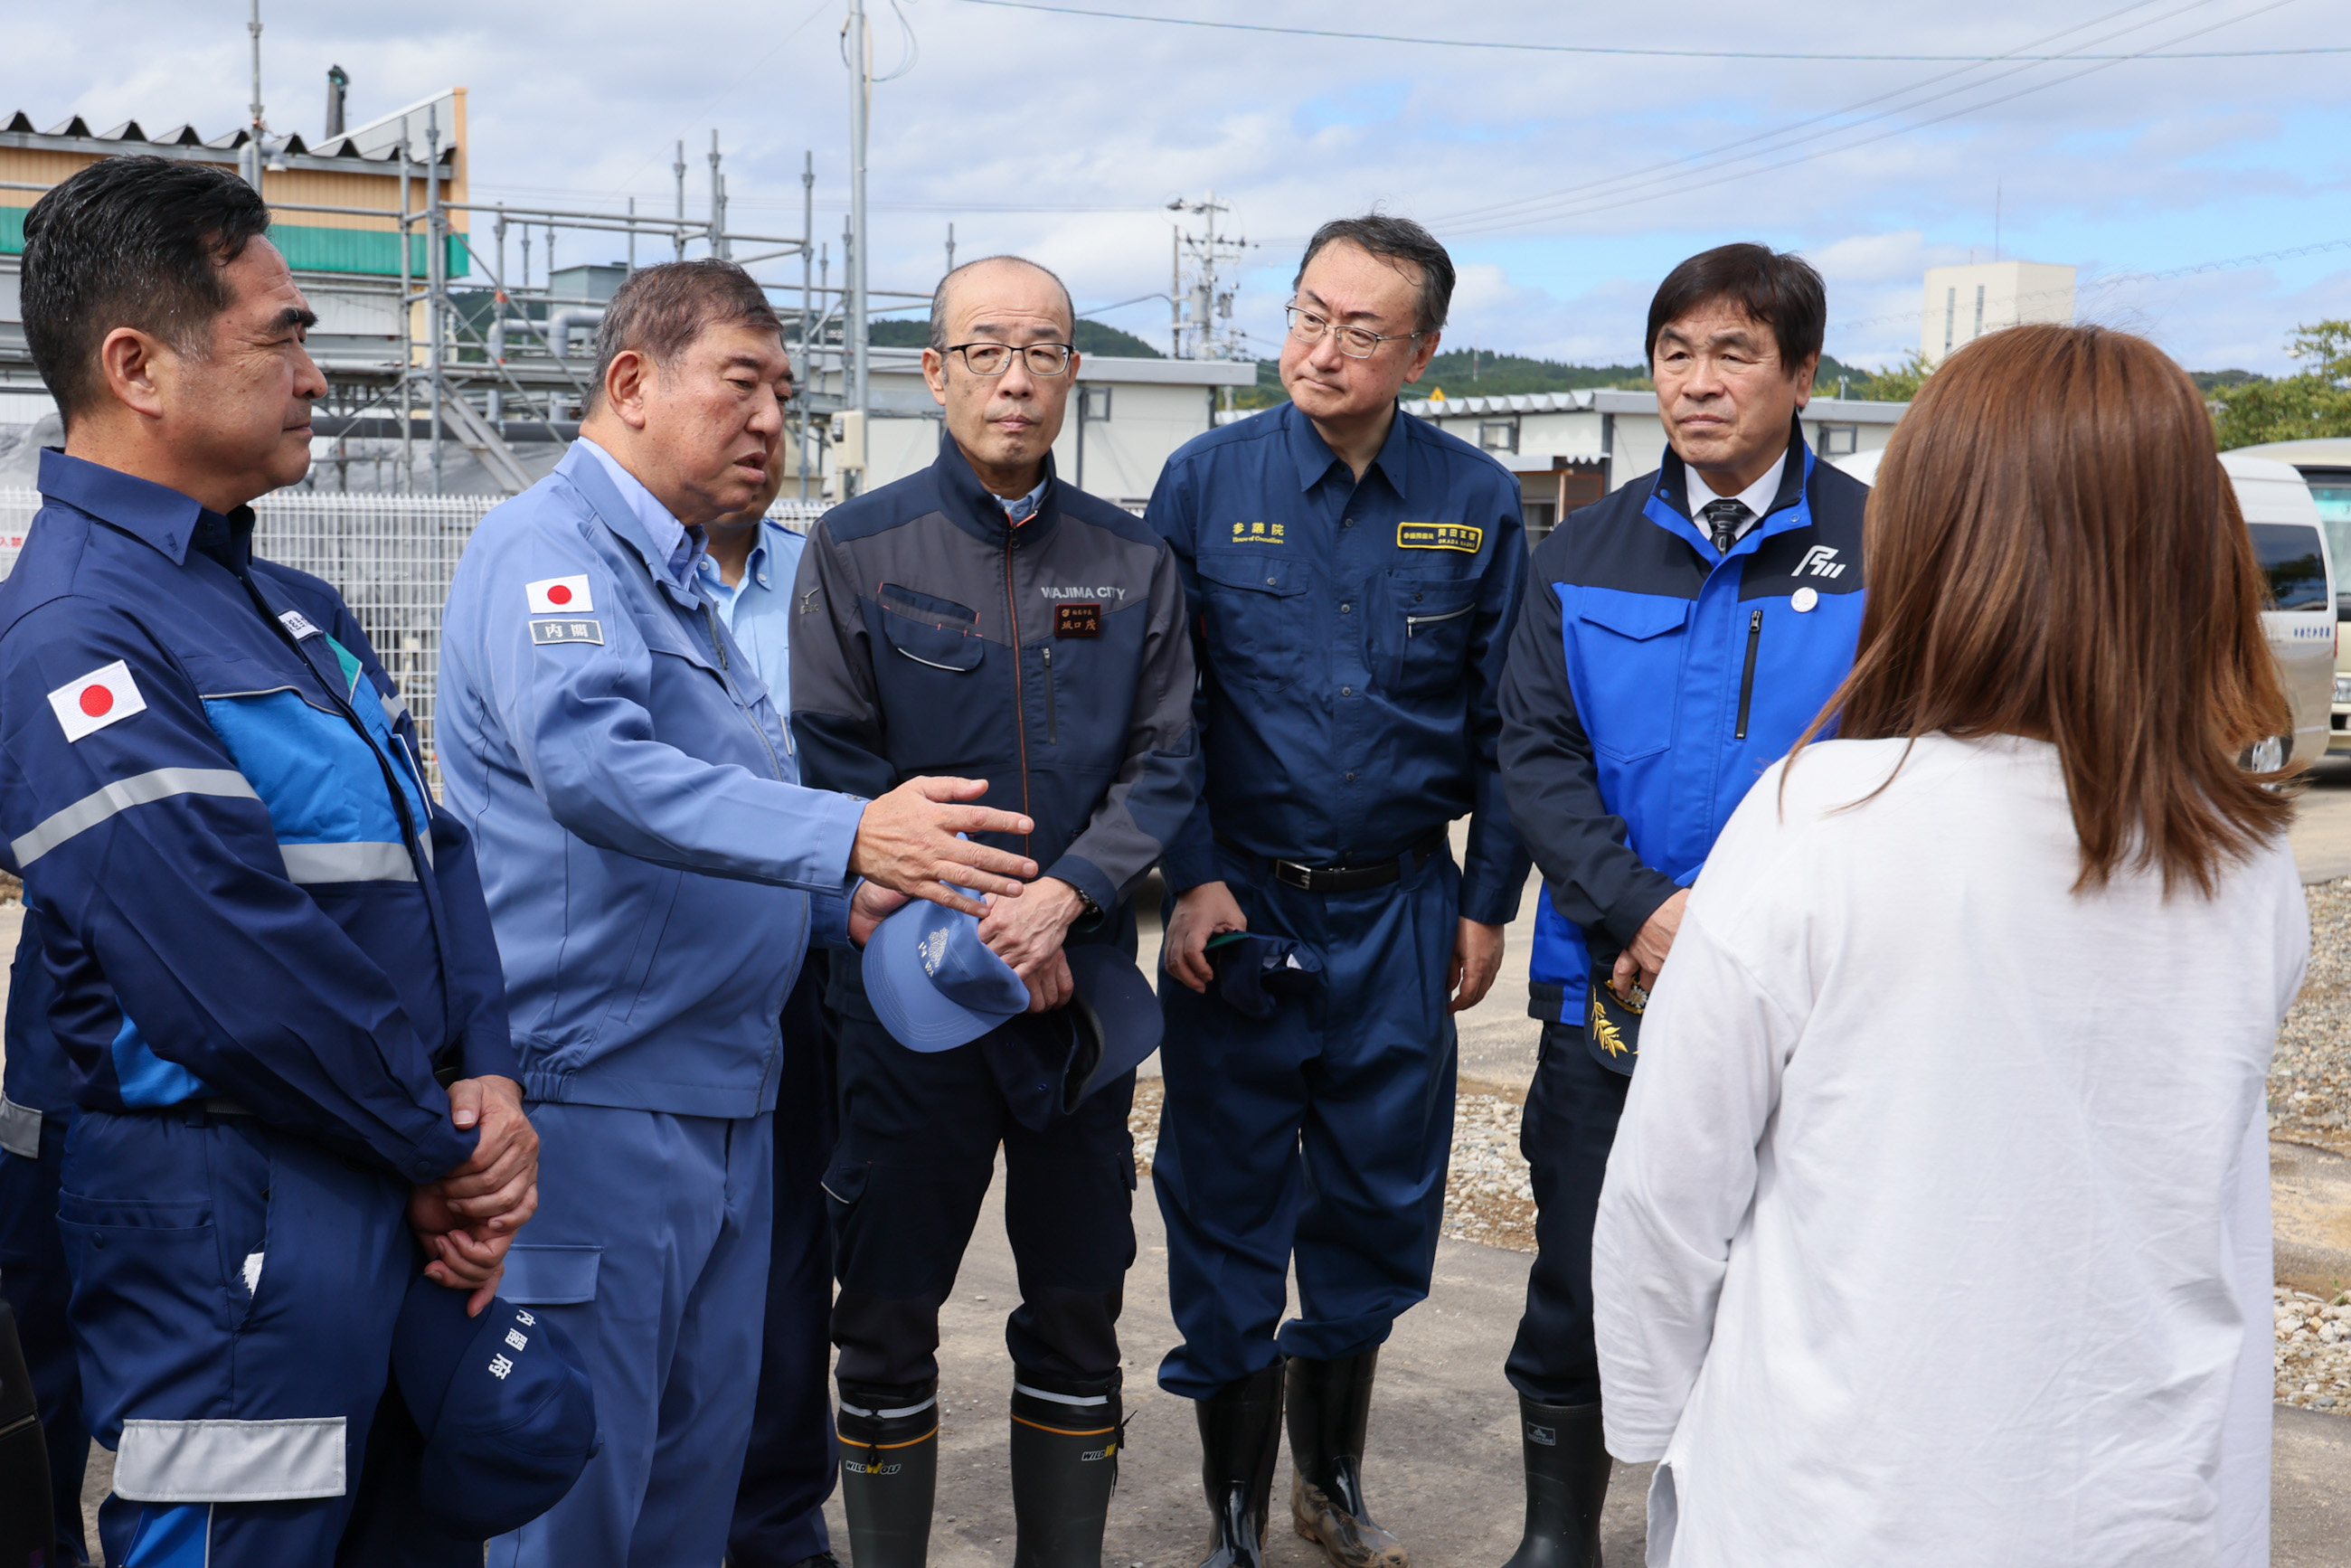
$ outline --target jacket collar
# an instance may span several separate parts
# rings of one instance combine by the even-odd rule
[[[576,440],[553,470],[569,481],[609,530],[626,543],[644,562],[653,580],[686,609],[697,609],[701,603],[697,572],[689,570],[682,585],[674,575],[670,558],[612,481],[602,462]]]
[[[1008,522],[1000,501],[982,485],[962,450],[942,426],[939,455],[933,467],[941,509],[954,522],[991,546],[1003,546],[1008,538],[1025,547],[1050,534],[1060,517],[1061,490],[1050,448],[1044,457],[1045,486],[1037,511],[1016,529]]]
[[[1293,403],[1284,402],[1278,412],[1285,425],[1287,445],[1295,465],[1301,493],[1312,490],[1329,473],[1334,465],[1343,466],[1306,415]],[[1408,462],[1406,444],[1410,438],[1406,426],[1409,417],[1399,405],[1395,410],[1389,431],[1371,466],[1383,474],[1399,497],[1405,496]]]
[[[209,511],[191,497],[175,489],[46,447],[38,459],[37,487],[45,497],[69,505],[151,546],[177,565],[183,564],[189,549],[202,544],[212,554],[227,553],[239,562],[249,557],[254,515],[250,507],[241,507],[225,515]]]
[[[1802,457],[1797,463],[1782,459],[1780,484],[1765,514],[1733,547],[1725,560],[1754,549],[1764,538],[1811,523],[1809,508],[1803,504],[1816,459],[1802,438],[1801,410],[1792,419],[1787,454]],[[1710,537],[1691,519],[1688,505],[1691,486],[1685,465],[1668,444],[1643,511],[1650,519],[1687,540],[1708,559],[1715,559]]]

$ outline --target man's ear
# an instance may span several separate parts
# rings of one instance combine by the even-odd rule
[[[946,365],[944,356],[939,350],[926,346],[922,351],[922,371],[925,381],[935,401],[944,408],[946,402]]]
[[[604,403],[624,423],[633,430],[643,431],[649,421],[647,402],[657,389],[658,369],[646,355],[636,350],[623,350],[616,353],[607,371],[603,385]]]
[[[162,418],[163,412],[162,384],[177,368],[178,353],[156,338],[135,328],[119,327],[110,331],[98,349],[101,375],[109,393],[117,402],[147,418]]]
[[[1413,359],[1409,362],[1404,380],[1406,384],[1417,382],[1437,353],[1441,340],[1441,331],[1430,331],[1420,336]]]
[[[1817,378],[1820,354],[1816,351],[1805,360],[1794,378],[1795,387],[1795,406],[1800,412],[1809,404]]]

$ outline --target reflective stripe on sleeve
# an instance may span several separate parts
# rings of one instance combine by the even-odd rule
[[[19,867],[25,867],[77,835],[132,807],[183,795],[204,795],[259,800],[255,790],[241,772],[231,769],[166,768],[115,781],[50,815],[27,833],[13,841],[11,848]]]
[[[116,1462],[112,1490],[125,1500],[144,1502],[257,1502],[336,1497],[345,1494],[346,1422],[342,1416],[271,1420],[124,1420]]]
[[[405,845],[396,842],[361,841],[343,843],[280,843],[288,879],[298,884],[364,882],[416,882],[415,868]]]
[[[0,1094],[0,1149],[26,1159],[39,1159],[43,1114],[40,1111],[15,1103]]]

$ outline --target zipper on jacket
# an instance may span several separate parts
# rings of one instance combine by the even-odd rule
[[[783,780],[783,771],[765,732],[759,729],[755,717],[741,702],[731,680],[731,666],[723,648],[714,607],[705,601],[703,604],[705,619],[705,627],[712,651],[719,667],[728,695],[759,739],[764,751],[768,755],[772,771],[778,781]]]
[[[1021,666],[1021,645],[1014,568],[1015,533],[1008,521],[1004,550],[1005,582],[1009,620],[1008,637],[1015,689],[1015,727],[1019,746],[1022,815],[1029,817],[1029,779],[1026,740],[1025,695]],[[1030,846],[1029,835],[1023,835],[1023,853],[1028,855]]]
[[[1740,685],[1735,739],[1744,740],[1748,736],[1753,687],[1755,679],[1763,615],[1762,608],[1758,607],[1750,612],[1744,667]]]
[[[1437,614],[1406,614],[1407,640],[1416,634],[1417,628],[1423,625],[1441,623],[1469,615],[1477,607],[1473,604],[1453,612]]]
[[[1058,727],[1055,681],[1052,667],[1052,645],[1047,643],[1040,650],[1044,671],[1045,696],[1047,706],[1046,742],[1050,745],[1058,745]]]

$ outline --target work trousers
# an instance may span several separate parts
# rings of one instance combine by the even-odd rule
[[[1022,1298],[1007,1321],[1006,1340],[1018,1378],[1048,1391],[1082,1396],[1115,1391],[1121,1375],[1115,1329],[1126,1271],[1134,1260],[1132,1071],[1035,1131],[1012,1116],[980,1041],[930,1055],[907,1050],[855,1005],[839,1016],[842,1137],[825,1181],[833,1220],[840,1292],[832,1312],[838,1377],[847,1403],[890,1402],[935,1381],[939,1308],[952,1287],[1002,1145],[1007,1166],[1006,1220]]]
[[[1294,938],[1322,960],[1320,988],[1280,998],[1273,1017],[1253,1019],[1229,1006],[1213,984],[1205,996],[1163,977],[1165,1103],[1153,1176],[1168,1232],[1170,1302],[1183,1342],[1163,1360],[1158,1380],[1168,1392],[1196,1401],[1287,1356],[1340,1360],[1384,1343],[1396,1316],[1426,1297],[1438,1236],[1454,1115],[1457,1044],[1446,982],[1458,936],[1458,870],[1444,851],[1406,867],[1399,883],[1346,894],[1307,893],[1273,881],[1261,863],[1225,851],[1224,874],[1253,932]],[[1299,1316],[1282,1324],[1293,1255],[1300,1292]]]
[[[77,1564],[89,1561],[80,1499],[90,1437],[83,1413],[75,1347],[68,1318],[70,1281],[57,1218],[69,1116],[52,1114],[42,1117],[37,1159],[0,1150],[0,1288],[14,1312],[17,1333],[37,1400],[51,1477],[57,1564]]]
[[[129,1113],[78,1112],[68,1137],[57,1215],[73,1284],[69,1312],[78,1343],[84,1404],[97,1441],[117,1453],[113,1491],[101,1507],[100,1531],[108,1562],[137,1568],[326,1568],[332,1563],[362,1468],[368,1431],[388,1378],[392,1326],[423,1257],[405,1229],[406,1184],[252,1118],[189,1109]]]
[[[727,1119],[542,1101],[528,1108],[541,1140],[538,1210],[509,1254],[502,1298],[541,1312],[561,1328],[581,1357],[592,1385],[603,1446],[565,1499],[540,1519],[489,1543],[491,1568],[711,1568],[723,1553],[751,1423],[764,1312],[773,1194],[771,1114]]]
[[[822,1003],[825,953],[813,949],[783,1013],[784,1061],[775,1118],[774,1207],[763,1345],[750,1440],[736,1499],[727,1545],[733,1568],[784,1568],[830,1549],[822,1506],[836,1483],[835,1440],[828,1375],[831,1360],[829,1324],[832,1294],[831,1239],[821,1182],[834,1145],[834,1043]]]
[[[1520,1148],[1529,1162],[1536,1206],[1537,1255],[1529,1277],[1525,1309],[1505,1371],[1515,1390],[1529,1398],[1549,1405],[1584,1405],[1602,1398],[1593,1316],[1592,1251],[1596,1212],[1610,1152],[1632,1079],[1601,1065],[1587,1049],[1580,1022],[1543,1025],[1536,1072],[1524,1106]]]

